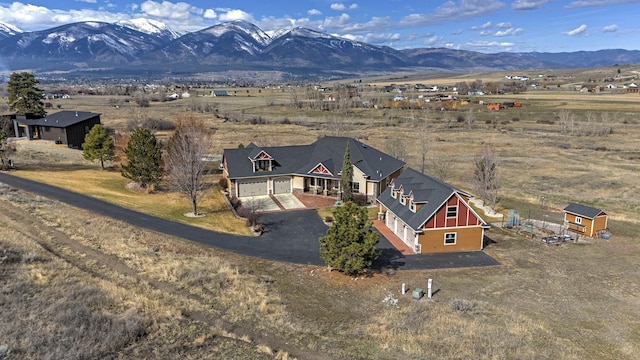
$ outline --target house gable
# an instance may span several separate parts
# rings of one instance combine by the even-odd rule
[[[320,162],[317,166],[310,171],[309,172],[310,174],[314,174],[325,175],[333,176],[333,174],[326,166],[321,163]]]
[[[466,202],[462,197],[454,193],[445,203],[440,206],[437,210],[425,223],[422,227],[424,229],[449,228],[458,227],[479,226],[483,226],[484,223],[479,216]]]

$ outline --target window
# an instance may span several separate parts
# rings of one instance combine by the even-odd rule
[[[352,192],[355,193],[360,193],[360,183],[358,182],[353,182],[352,185]]]
[[[391,194],[391,195],[393,198],[397,198],[397,196],[398,192],[392,189]]]
[[[455,245],[456,243],[456,241],[457,233],[453,232],[455,233],[445,233],[444,244],[447,245]]]
[[[577,216],[576,215],[575,222],[578,224],[582,224],[582,218]]]
[[[271,161],[269,160],[258,160],[256,165],[257,169],[257,171],[271,171],[270,166],[271,168]]]
[[[457,206],[447,206],[446,213],[446,217],[449,218],[456,218],[457,216]]]
[[[400,198],[400,202],[402,205],[406,205],[406,198],[405,196],[401,196]]]
[[[415,213],[416,211],[416,205],[412,200],[410,203],[410,210]]]

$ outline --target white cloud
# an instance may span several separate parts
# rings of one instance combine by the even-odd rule
[[[90,3],[94,4],[97,3],[97,0],[74,0],[78,2]]]
[[[369,34],[359,35],[350,34],[340,35],[336,35],[350,40],[368,43],[371,44],[386,44],[395,42],[402,39],[402,35],[398,33],[367,33]]]
[[[203,14],[202,10],[184,2],[173,3],[168,1],[164,1],[161,3],[149,0],[147,0],[141,4],[140,8],[144,15],[163,19],[182,20],[189,20],[193,14]]]
[[[583,24],[577,28],[563,33],[564,34],[570,36],[577,36],[582,35],[586,32],[587,28],[587,26]]]
[[[492,22],[490,21],[478,26],[472,26],[470,29],[470,30],[475,31],[487,29],[490,29],[492,26]]]
[[[603,28],[603,32],[616,32],[618,30],[618,26],[614,24],[606,26]]]
[[[458,21],[462,19],[475,17],[491,13],[503,8],[505,4],[498,0],[463,0],[458,3],[450,0],[446,2],[431,13],[415,14],[408,15],[402,18],[399,23],[404,27],[424,26],[449,21]]]
[[[245,20],[243,21],[254,22],[255,22],[252,16],[248,13],[242,10],[236,9],[232,10],[230,10],[225,13],[219,15],[219,19],[222,21]]]
[[[209,19],[213,19],[217,18],[217,13],[212,9],[206,9],[203,15],[204,18]]]
[[[332,3],[330,6],[331,9],[334,10],[339,11],[343,11],[347,8],[346,7],[344,4],[340,3]]]
[[[354,3],[352,3],[349,7],[350,10],[354,10],[358,8],[359,6],[358,4]]]
[[[535,10],[540,8],[545,4],[550,2],[552,0],[517,0],[512,3],[512,9],[515,10]]]
[[[503,22],[496,24],[496,27],[501,28],[511,28],[512,26],[512,24],[508,22]]]
[[[635,3],[639,0],[578,0],[571,3],[565,6],[565,8],[591,7],[604,6],[615,5],[613,4]]]
[[[492,50],[508,51],[513,48],[516,44],[509,42],[497,42],[481,41],[476,42],[472,42],[465,44],[465,47],[473,49]]]
[[[492,35],[498,37],[510,36],[521,35],[524,31],[524,29],[520,28],[510,28],[505,30],[497,31]]]
[[[465,31],[462,29],[461,29],[451,32],[451,35],[459,35],[463,33]]]
[[[310,15],[322,15],[322,12],[316,9],[311,9],[307,11],[307,14]]]

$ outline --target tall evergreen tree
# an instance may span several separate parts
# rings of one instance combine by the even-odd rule
[[[32,114],[36,116],[43,117],[46,115],[43,102],[43,90],[37,87],[38,82],[32,74],[28,72],[17,72],[11,74],[7,86],[7,90],[9,94],[8,99],[8,103],[10,111],[15,111],[19,113]]]
[[[113,160],[115,153],[115,147],[113,138],[108,135],[104,127],[100,124],[95,124],[85,138],[85,142],[82,144],[83,152],[83,157],[87,160],[91,161],[100,160],[102,169],[104,169],[104,162]]]
[[[350,158],[350,149],[348,141],[345,151],[342,169],[341,174],[341,179],[342,201],[346,202],[351,201],[353,197],[352,192],[353,171],[352,164]]]
[[[322,259],[328,266],[339,270],[349,275],[354,275],[371,266],[374,261],[380,256],[381,251],[375,247],[379,240],[379,234],[375,232],[371,231],[371,224],[368,217],[366,208],[360,207],[350,201],[341,206],[333,210],[334,221],[330,228],[327,230],[327,234],[319,239],[320,245],[320,254]]]
[[[161,145],[150,130],[143,128],[137,128],[131,135],[124,152],[128,160],[128,164],[122,166],[122,176],[137,182],[149,190],[152,190],[154,186],[158,184],[163,174],[163,169],[161,161]]]

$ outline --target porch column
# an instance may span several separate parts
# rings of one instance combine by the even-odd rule
[[[323,179],[323,196],[327,196],[328,195],[327,184],[327,179]]]

